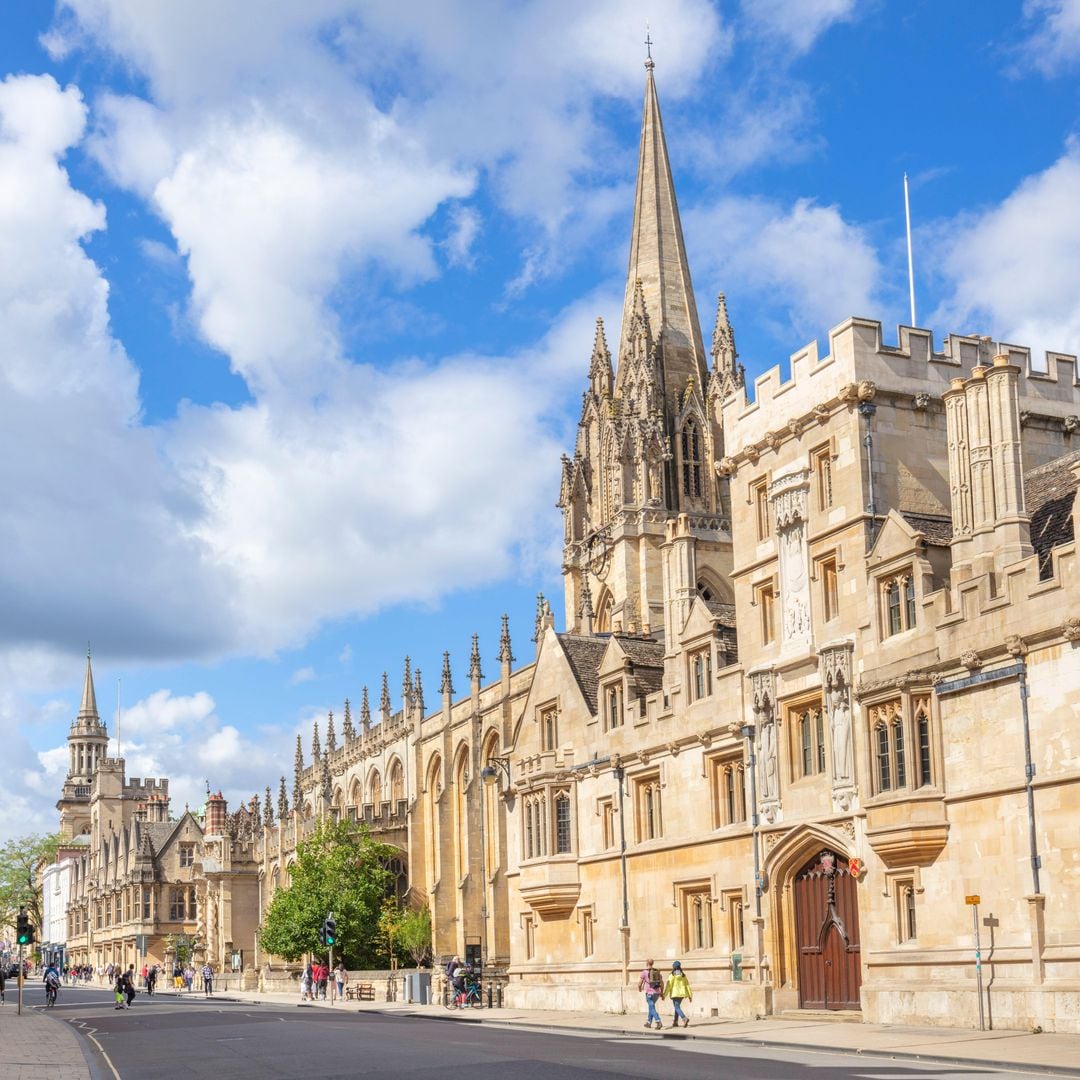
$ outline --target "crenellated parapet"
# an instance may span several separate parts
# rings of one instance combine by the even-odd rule
[[[967,378],[975,367],[990,366],[995,355],[1003,355],[1019,370],[1018,391],[1024,425],[1042,423],[1062,437],[1080,434],[1080,386],[1075,355],[1047,351],[1038,365],[1028,347],[996,342],[982,336],[950,334],[939,352],[934,350],[931,331],[900,326],[896,345],[885,344],[880,321],[852,317],[830,331],[828,353],[821,357],[816,340],[791,355],[787,379],[778,364],[755,379],[752,394],[746,386],[734,387],[722,406],[725,449],[728,460],[765,455],[812,424],[824,423],[832,412],[873,397],[898,399],[913,409],[924,410],[948,391],[954,378]]]

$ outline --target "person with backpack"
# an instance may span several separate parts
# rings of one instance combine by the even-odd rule
[[[129,1010],[136,996],[136,973],[134,964],[129,964],[127,971],[123,973],[123,978],[125,987],[126,1003]]]
[[[115,970],[114,992],[115,996],[115,1009],[120,1010],[125,1009],[125,998],[126,994],[124,973],[118,966]]]
[[[663,1025],[657,1009],[657,1001],[664,997],[664,983],[660,971],[656,968],[652,959],[648,959],[639,979],[639,991],[644,991],[648,1012],[648,1017],[644,1026],[651,1029],[654,1025],[658,1029],[662,1029]]]
[[[680,1018],[684,1027],[689,1026],[689,1020],[681,1008],[682,999],[692,1001],[692,994],[688,980],[682,969],[680,961],[675,961],[672,966],[672,971],[664,987],[664,996],[672,1001],[674,1011],[673,1026],[678,1027]]]

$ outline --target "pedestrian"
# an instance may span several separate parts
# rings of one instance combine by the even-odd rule
[[[195,976],[195,970],[192,964],[189,961],[184,970],[184,982],[187,992],[191,993]]]
[[[127,1007],[130,1008],[136,996],[136,976],[134,964],[132,962],[124,974],[125,988]]]
[[[204,990],[204,997],[208,998],[213,994],[213,981],[214,973],[211,965],[208,960],[202,967],[201,972]]]
[[[158,975],[158,966],[155,964],[149,968],[146,978],[146,987],[148,996],[152,996],[155,992],[157,973]]]
[[[300,981],[301,1001],[309,1000],[311,995],[314,975],[312,963],[308,960],[303,970]]]
[[[689,1019],[680,1007],[683,1000],[692,1001],[692,992],[687,978],[682,969],[681,961],[674,961],[671,974],[664,987],[664,995],[672,1001],[674,1011],[673,1026],[677,1027],[681,1018],[684,1028],[689,1025]]]
[[[114,1009],[121,1010],[125,1007],[124,1003],[126,994],[123,973],[117,968],[114,985],[115,1003]]]
[[[335,969],[335,976],[337,995],[339,999],[344,999],[345,987],[348,981],[348,976],[342,960],[339,961]]]
[[[5,992],[6,964],[1,966],[0,967],[0,1005],[5,1004]]]
[[[648,1018],[643,1026],[650,1028],[654,1026],[659,1030],[663,1027],[661,1019],[657,1009],[657,1001],[662,999],[664,992],[661,972],[655,967],[653,959],[647,959],[639,981],[639,992],[644,990],[648,1013]]]
[[[141,977],[145,988],[147,982],[148,972],[148,965],[144,963],[141,972]]]
[[[183,971],[180,965],[178,963],[174,965],[173,974],[173,982],[174,994],[179,994],[183,985]]]

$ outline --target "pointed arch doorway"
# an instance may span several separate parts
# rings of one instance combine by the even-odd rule
[[[837,1010],[856,1010],[860,1008],[861,967],[857,886],[848,869],[848,859],[826,848],[809,860],[795,876],[794,887],[795,929],[800,1007],[806,1009]]]

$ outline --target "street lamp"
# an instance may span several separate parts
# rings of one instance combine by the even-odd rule
[[[496,784],[499,780],[500,770],[505,775],[507,786],[511,783],[510,759],[505,757],[491,756],[487,759],[488,764],[482,769],[480,775],[485,784],[489,786]]]

